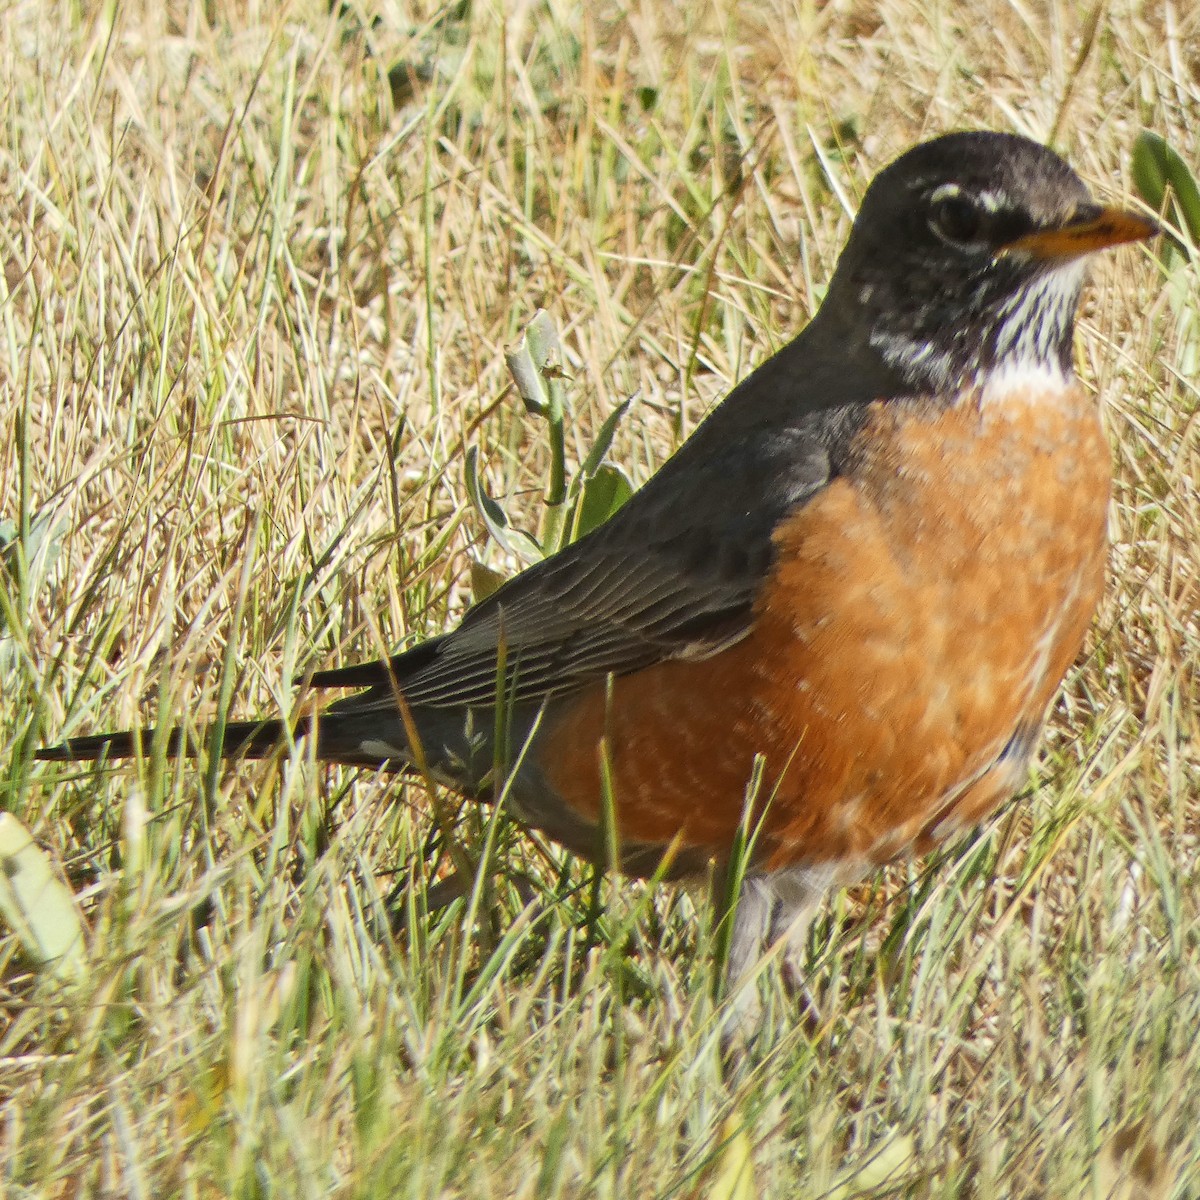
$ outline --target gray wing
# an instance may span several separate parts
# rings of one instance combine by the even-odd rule
[[[721,422],[710,419],[674,458],[607,523],[568,549],[526,570],[467,613],[459,627],[386,662],[316,673],[311,685],[379,688],[378,702],[391,704],[395,686],[414,707],[487,706],[496,702],[501,646],[505,661],[504,693],[512,704],[576,691],[611,674],[623,675],[666,660],[709,656],[741,640],[751,629],[755,599],[772,564],[772,533],[781,518],[820,490],[831,477],[830,453],[812,428],[762,430],[750,425],[744,437],[721,438]]]
[[[710,656],[746,637],[753,623],[755,601],[773,560],[773,534],[779,522],[820,492],[848,464],[873,400],[905,393],[905,385],[866,342],[849,341],[837,314],[825,320],[823,313],[797,338],[733,390],[684,445],[614,517],[579,542],[514,578],[468,613],[458,628],[385,662],[319,673],[309,680],[315,686],[368,687],[378,691],[340,701],[336,708],[391,703],[397,686],[412,705],[435,707],[492,705],[497,695],[501,646],[505,663],[504,691],[510,702],[536,701],[667,660]]]
[[[754,595],[769,563],[763,546],[752,557],[740,551],[727,555],[695,531],[687,531],[665,544],[622,545],[620,539],[581,547],[582,552],[549,560],[544,569],[526,572],[468,615],[458,629],[438,641],[436,658],[411,671],[401,655],[393,664],[405,696],[412,704],[436,706],[487,704],[497,696],[499,646],[503,645],[508,669],[506,687],[513,702],[575,691],[609,674],[625,674],[671,658],[710,656],[749,633]],[[703,560],[714,549],[712,562]]]

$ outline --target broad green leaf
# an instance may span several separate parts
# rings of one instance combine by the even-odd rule
[[[473,447],[466,452],[464,468],[464,478],[469,497],[492,537],[505,551],[528,563],[538,561],[544,556],[541,548],[531,536],[521,531],[510,527],[507,517],[500,505],[485,492],[478,470],[478,451]]]
[[[1182,157],[1159,135],[1144,130],[1137,138],[1132,155],[1132,172],[1137,190],[1151,207],[1166,214],[1167,219],[1185,232],[1193,246],[1200,241],[1200,185]],[[1168,233],[1158,254],[1166,276],[1166,291],[1177,318],[1177,345],[1175,369],[1185,377],[1193,377],[1200,366],[1200,329],[1197,319],[1194,273],[1190,247],[1179,238]]]
[[[506,362],[517,388],[518,393],[527,411],[532,415],[545,415],[549,407],[549,397],[545,382],[533,359],[523,336],[517,344],[505,352]]]
[[[555,323],[547,311],[543,309],[538,309],[526,327],[525,340],[538,370],[543,371],[548,367],[561,365],[562,355],[561,343]]]
[[[478,603],[493,593],[506,581],[506,577],[501,573],[476,560],[472,559],[470,566],[470,577],[473,603]]]
[[[1193,243],[1200,242],[1200,190],[1195,177],[1181,156],[1160,136],[1149,131],[1143,131],[1136,140],[1132,156],[1132,172],[1136,188],[1148,205],[1161,213],[1169,190],[1175,200],[1168,214],[1186,229]]]
[[[593,475],[584,483],[575,518],[573,540],[577,540],[610,518],[633,494],[632,484],[620,469],[608,463],[597,469]]]
[[[554,387],[555,373],[561,370],[562,347],[554,321],[545,310],[539,309],[525,328],[519,340],[505,352],[506,361],[525,407],[532,414],[547,416],[553,419],[561,419],[561,388]]]

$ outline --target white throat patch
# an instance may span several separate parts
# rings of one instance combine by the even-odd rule
[[[965,378],[981,382],[986,374],[986,397],[1000,398],[1019,390],[1024,394],[1060,393],[1074,376],[1069,363],[1062,364],[1063,350],[1070,337],[1084,277],[1086,256],[1048,268],[1005,297],[999,307],[990,314],[983,346],[974,364],[956,356],[966,348],[960,337],[953,349],[932,337],[920,337],[877,328],[870,332],[870,342],[888,364],[912,381],[919,380],[935,391],[944,391]]]
[[[1084,279],[1085,261],[1079,257],[1044,273],[1013,294],[999,313],[995,358],[998,365],[1010,363],[1045,364],[1052,361],[1066,331],[1073,321]]]
[[[1042,361],[1010,358],[993,369],[984,379],[980,399],[982,406],[1017,404],[1035,406],[1053,401],[1069,389],[1074,373],[1064,373],[1057,363]]]

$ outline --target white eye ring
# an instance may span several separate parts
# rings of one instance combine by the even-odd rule
[[[1000,197],[994,192],[988,190],[972,194],[970,199],[974,204],[990,214],[997,212],[1002,206]],[[961,198],[965,193],[959,185],[953,183],[947,183],[939,186],[930,194],[929,201],[931,205],[949,199]]]
[[[947,183],[940,186],[933,191],[929,198],[930,204],[934,205],[947,199],[952,199],[961,197],[962,193],[962,189],[957,185],[953,183]]]

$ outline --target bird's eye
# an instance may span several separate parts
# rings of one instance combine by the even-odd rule
[[[953,245],[962,247],[977,244],[983,240],[984,228],[987,215],[982,206],[953,186],[938,189],[931,198],[929,221],[930,227],[939,238]]]

